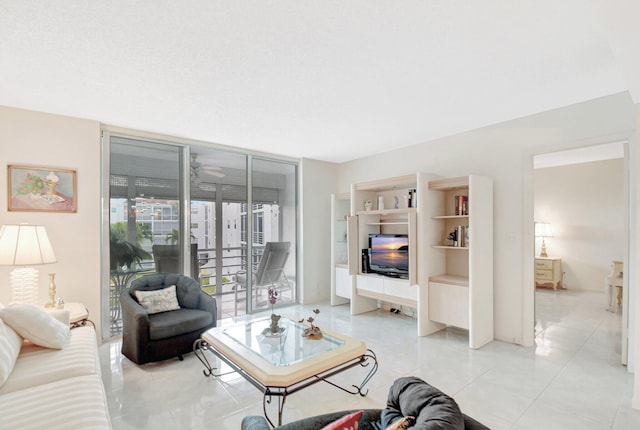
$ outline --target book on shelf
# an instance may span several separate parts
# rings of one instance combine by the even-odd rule
[[[468,208],[468,196],[466,195],[456,195],[455,198],[455,215],[468,215],[467,206]]]

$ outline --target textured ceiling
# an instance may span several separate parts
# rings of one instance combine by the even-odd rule
[[[97,120],[103,123],[290,156],[341,162],[627,90],[639,101],[640,69],[635,49],[639,40],[632,18],[640,16],[639,6],[630,1],[544,0],[497,0],[478,2],[455,0],[218,1],[202,0],[183,2],[164,0],[43,1],[0,0],[0,104]]]

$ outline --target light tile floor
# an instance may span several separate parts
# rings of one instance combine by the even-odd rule
[[[466,331],[451,328],[421,339],[415,335],[415,320],[407,316],[378,311],[356,316],[350,316],[348,305],[333,307],[321,303],[318,324],[363,340],[377,354],[380,368],[367,387],[371,390],[367,397],[352,396],[320,382],[287,398],[283,418],[284,422],[326,412],[355,408],[384,408],[389,387],[396,378],[407,375],[418,376],[454,397],[463,411],[494,429],[528,430],[533,429],[640,429],[640,411],[629,408],[633,385],[632,377],[620,363],[620,314],[606,311],[604,293],[541,290],[536,293],[536,347],[524,347],[497,340],[478,350],[468,350]],[[100,346],[102,373],[114,429],[239,429],[243,416],[262,414],[262,396],[253,386],[234,373],[217,379],[204,377],[200,363],[193,354],[187,354],[184,361],[170,360],[161,363],[136,366],[120,354],[120,341],[114,340]],[[337,376],[334,381],[349,385],[363,377],[366,370],[357,367]],[[312,306],[291,306],[278,312],[296,319],[308,316]],[[232,323],[227,318],[222,324]]]

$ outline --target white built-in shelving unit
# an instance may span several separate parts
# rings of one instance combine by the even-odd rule
[[[451,325],[469,330],[469,347],[478,348],[493,340],[493,200],[491,179],[474,175],[448,179],[443,179],[431,174],[419,173],[409,175],[361,183],[352,184],[350,193],[332,196],[332,304],[341,304],[349,300],[352,315],[376,310],[381,303],[414,309],[417,322],[417,334],[423,337]],[[398,279],[371,273],[364,273],[362,269],[362,250],[369,247],[369,234],[407,234],[409,242],[409,272],[406,279]],[[466,196],[465,210],[456,212],[456,196]],[[452,230],[465,239],[455,243],[448,240]],[[408,206],[405,197],[412,189],[413,203]],[[365,210],[365,201],[371,201],[373,207]],[[347,204],[350,215],[344,221]],[[346,247],[348,255],[345,264],[344,251]],[[383,208],[378,207],[379,198],[383,203]]]
[[[429,180],[428,190],[433,196],[432,203],[429,208],[432,235],[427,239],[431,241],[430,263],[428,285],[428,311],[430,320],[442,324],[455,326],[469,330],[469,346],[474,349],[480,347],[494,339],[493,304],[493,186],[490,178],[472,175],[456,178]],[[464,211],[456,211],[456,201],[460,201],[459,196],[466,196],[466,206]],[[464,239],[456,236],[457,244],[450,241],[451,233],[465,231]]]
[[[350,193],[332,194],[331,203],[331,214],[332,218],[331,229],[332,244],[331,249],[331,305],[337,305],[346,303],[351,299],[352,285],[352,278],[349,274],[348,263],[349,254],[348,243],[348,218],[350,215]]]

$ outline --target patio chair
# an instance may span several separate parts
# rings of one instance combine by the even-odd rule
[[[179,245],[164,245],[154,244],[152,247],[152,251],[156,272],[161,273],[183,273],[180,269],[181,263],[181,257]],[[197,243],[192,243],[190,246],[191,259],[190,260],[190,269],[189,276],[200,283],[200,270],[198,262],[198,248]]]
[[[285,285],[277,290],[279,292],[291,288],[284,271],[284,267],[290,253],[291,242],[267,242],[265,246],[263,254],[257,268],[252,277],[252,287],[257,304],[258,291],[266,289],[281,282]],[[237,316],[238,293],[240,289],[247,289],[247,270],[241,270],[236,273],[235,278],[237,285],[235,289],[235,312]]]

